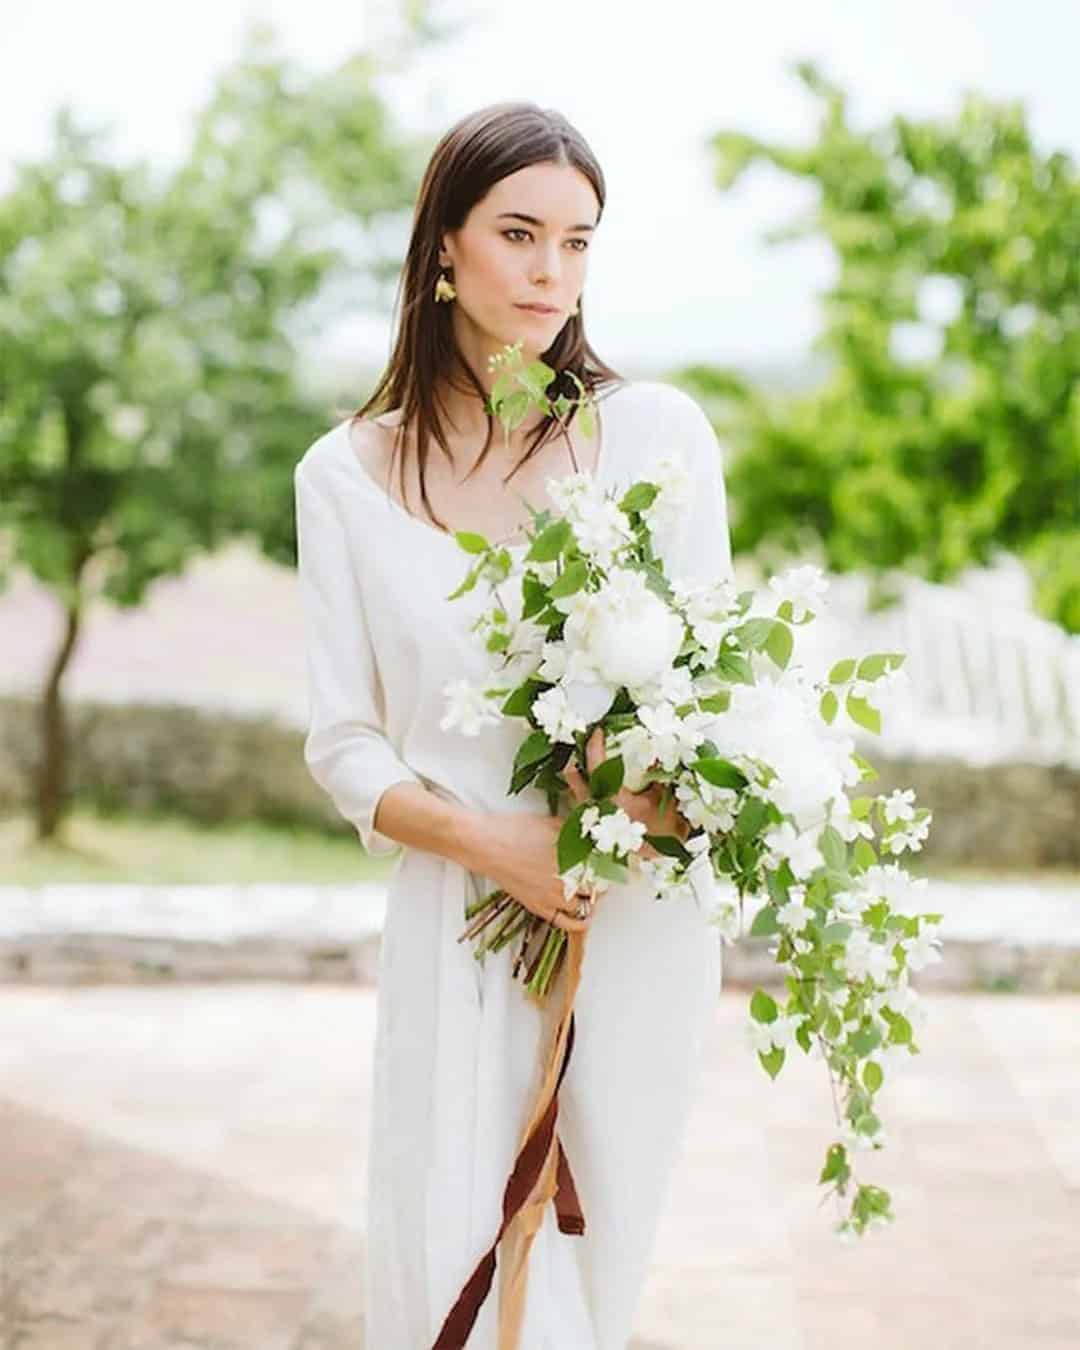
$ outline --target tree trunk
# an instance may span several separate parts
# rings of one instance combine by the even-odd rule
[[[36,801],[37,823],[37,839],[41,841],[55,837],[66,803],[67,752],[66,720],[62,697],[62,679],[74,650],[79,631],[81,616],[81,602],[77,600],[66,608],[65,632],[50,669],[43,693],[41,708],[41,732]]]

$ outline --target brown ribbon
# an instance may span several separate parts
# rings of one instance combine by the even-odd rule
[[[500,1294],[498,1350],[518,1350],[523,1319],[530,1248],[549,1200],[554,1200],[560,1232],[581,1236],[585,1231],[585,1221],[573,1177],[562,1143],[555,1132],[558,1110],[558,1091],[570,1060],[574,1038],[574,1003],[581,974],[585,932],[568,932],[562,1006],[533,1110],[504,1192],[502,1223],[489,1250],[482,1256],[444,1322],[432,1350],[464,1350],[480,1310],[490,1291],[496,1268],[496,1249],[503,1240],[502,1288]]]

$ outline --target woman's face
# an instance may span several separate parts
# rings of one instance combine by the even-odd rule
[[[444,234],[439,263],[450,268],[457,297],[453,303],[455,333],[460,347],[476,368],[486,368],[486,356],[521,340],[525,359],[533,359],[549,347],[568,320],[582,293],[593,229],[598,222],[599,203],[590,182],[576,167],[546,163],[530,165],[498,181],[471,211],[458,231]],[[521,307],[532,303],[553,307],[545,314]]]

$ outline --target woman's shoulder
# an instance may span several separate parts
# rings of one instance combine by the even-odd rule
[[[677,446],[696,460],[700,452],[715,452],[717,443],[711,423],[698,401],[682,388],[661,380],[642,379],[626,381],[610,393],[608,404],[598,397],[602,417],[617,428],[620,442],[636,444],[648,455]]]
[[[620,416],[624,410],[631,414],[636,423],[641,416],[661,420],[673,417],[691,418],[704,415],[700,406],[692,396],[680,387],[664,381],[652,379],[629,379],[597,394],[596,400],[602,411],[609,405],[613,409],[618,408]]]
[[[349,460],[345,457],[353,455],[353,438],[362,439],[363,433],[354,429],[352,425],[353,420],[351,416],[336,423],[320,434],[307,446],[294,466],[294,477],[297,482],[319,486],[330,486],[341,474],[350,472]],[[355,428],[362,428],[364,423],[355,423]]]

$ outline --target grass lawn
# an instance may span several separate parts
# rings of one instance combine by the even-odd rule
[[[330,836],[309,830],[249,822],[207,826],[178,817],[104,816],[79,808],[66,817],[58,840],[45,844],[35,843],[30,817],[23,815],[0,819],[0,884],[31,885],[54,883],[322,883],[378,879],[392,872],[396,859],[368,858],[355,835]]]
[[[80,807],[66,816],[60,840],[46,845],[35,844],[30,818],[24,815],[0,819],[0,884],[90,883],[332,883],[385,878],[393,871],[397,859],[369,859],[353,834],[331,836],[310,830],[250,822],[207,826],[176,816],[99,815]],[[1073,868],[1010,872],[974,867],[928,867],[921,855],[902,855],[900,860],[913,876],[929,875],[959,882],[999,881],[1042,882],[1080,887],[1080,873]]]

